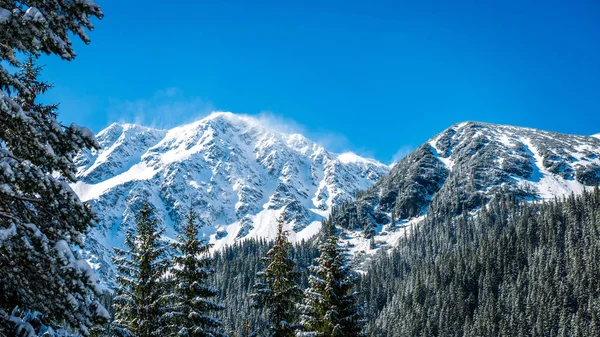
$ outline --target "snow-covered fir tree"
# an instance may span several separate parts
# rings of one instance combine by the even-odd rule
[[[302,336],[343,337],[364,336],[361,315],[361,309],[357,302],[357,294],[353,291],[357,276],[351,269],[346,258],[344,249],[339,246],[338,233],[330,217],[327,222],[323,222],[323,242],[320,246],[320,256],[315,259],[316,265],[310,267],[311,275],[309,279],[309,288],[304,291],[304,302],[300,305],[301,313]]]
[[[174,263],[170,271],[173,283],[172,289],[173,293],[169,297],[170,304],[165,317],[168,323],[166,331],[169,336],[209,337],[225,335],[220,331],[222,323],[214,314],[225,307],[212,300],[217,294],[216,289],[208,284],[208,279],[214,272],[212,265],[213,258],[208,254],[211,246],[206,240],[198,238],[200,225],[196,221],[197,217],[191,208],[182,229],[183,235],[177,235],[179,241],[173,244],[177,254],[174,258]]]
[[[288,337],[295,336],[295,333],[299,326],[297,325],[298,316],[296,305],[302,293],[297,283],[299,276],[297,271],[295,262],[288,256],[291,245],[287,238],[288,234],[283,228],[284,220],[282,216],[278,220],[278,233],[273,246],[262,260],[266,266],[265,269],[257,273],[257,277],[262,280],[254,284],[255,293],[251,295],[253,302],[253,306],[259,307],[266,311],[268,321],[265,328],[268,337]]]
[[[165,310],[166,295],[169,290],[169,284],[165,275],[170,265],[170,261],[165,257],[167,246],[160,240],[165,228],[158,229],[153,209],[145,202],[136,217],[137,233],[127,231],[125,241],[128,250],[116,248],[114,260],[118,273],[116,280],[119,285],[114,303],[115,318],[111,325],[113,335],[128,337],[143,337],[160,336],[164,334],[165,323],[163,317]]]
[[[57,104],[39,104],[37,98],[53,86],[39,79],[42,67],[36,65],[34,56],[30,56],[16,74],[0,76],[0,175],[0,322],[0,334],[16,335],[16,330],[38,332],[47,328],[69,329],[87,336],[91,327],[108,319],[108,314],[96,299],[101,293],[97,277],[86,261],[82,259],[71,247],[83,245],[83,237],[92,224],[94,217],[89,208],[80,202],[66,182],[74,181],[74,168],[71,156],[81,148],[94,146],[93,136],[88,130],[73,126],[66,128],[56,121]],[[35,314],[35,328],[25,318]]]
[[[75,245],[82,245],[84,235],[92,223],[93,217],[89,209],[82,204],[66,183],[75,181],[75,169],[71,158],[79,149],[95,146],[91,131],[74,125],[64,126],[56,120],[55,105],[43,106],[35,103],[36,97],[50,87],[37,79],[40,70],[29,61],[18,74],[11,73],[5,66],[21,67],[16,53],[30,53],[37,57],[40,53],[54,54],[68,60],[75,58],[70,37],[72,33],[87,43],[86,29],[92,30],[91,17],[102,18],[101,9],[92,1],[6,1],[0,1],[0,104],[0,334],[16,335],[15,329],[37,333],[23,317],[12,315],[16,306],[19,312],[34,312],[44,325],[68,325],[73,331],[86,335],[95,321],[108,313],[92,298],[91,290],[98,290],[94,273],[70,248]]]

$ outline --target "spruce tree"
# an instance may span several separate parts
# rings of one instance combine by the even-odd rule
[[[165,315],[167,319],[169,336],[178,336],[201,337],[224,336],[219,330],[222,325],[221,321],[215,317],[214,313],[223,309],[222,305],[210,300],[217,295],[216,289],[208,285],[208,279],[214,272],[212,265],[213,260],[208,253],[212,245],[204,240],[198,238],[200,226],[196,222],[197,217],[190,207],[186,222],[182,227],[183,235],[178,235],[179,242],[172,244],[178,255],[174,257],[174,264],[171,270],[173,284],[169,312]]]
[[[261,271],[256,275],[263,280],[256,283],[254,286],[256,292],[250,296],[254,301],[252,305],[261,308],[267,312],[268,321],[266,325],[267,336],[276,337],[288,337],[295,336],[295,332],[298,328],[297,320],[298,316],[296,308],[296,304],[302,293],[296,282],[299,276],[297,271],[295,262],[288,256],[291,245],[287,238],[288,232],[283,230],[284,219],[281,216],[278,220],[278,233],[273,246],[262,260],[266,266],[264,270]]]
[[[136,217],[137,228],[137,235],[128,229],[126,235],[125,244],[128,249],[114,248],[115,254],[114,261],[118,274],[115,279],[119,285],[114,302],[115,319],[112,323],[111,328],[114,334],[120,336],[147,337],[163,335],[165,306],[165,300],[168,289],[168,284],[165,274],[169,266],[169,260],[165,258],[166,246],[159,241],[165,229],[157,229],[157,221],[150,206],[145,202]]]
[[[304,291],[304,303],[300,306],[301,312],[302,336],[343,337],[364,336],[362,329],[361,309],[357,303],[356,294],[353,290],[357,276],[349,267],[345,254],[345,250],[339,246],[337,230],[330,217],[328,222],[323,224],[323,242],[320,247],[320,256],[315,259],[316,265],[309,268],[312,273],[309,279],[309,288]]]
[[[16,308],[21,312],[37,312],[42,326],[65,327],[87,336],[92,326],[108,319],[108,314],[96,299],[101,293],[97,277],[86,261],[73,251],[73,246],[83,247],[83,238],[95,219],[88,206],[81,203],[66,182],[73,181],[75,169],[70,157],[80,148],[95,146],[91,133],[75,126],[65,129],[56,120],[57,104],[44,105],[37,102],[38,97],[53,86],[39,79],[42,67],[36,65],[31,55],[12,78],[19,81],[19,87],[9,99],[0,89],[0,186],[0,313],[0,320],[10,320],[9,314]],[[10,118],[7,108],[16,114]]]
[[[55,325],[63,322],[76,332],[86,335],[100,313],[107,314],[90,294],[96,283],[94,272],[70,249],[74,246],[82,246],[84,235],[93,223],[93,214],[79,200],[67,183],[75,181],[75,168],[71,156],[83,148],[95,147],[92,132],[76,125],[64,126],[56,120],[56,105],[42,106],[28,103],[35,102],[37,96],[50,87],[37,79],[39,71],[31,62],[21,65],[16,54],[53,54],[69,61],[75,57],[70,39],[71,33],[90,43],[85,31],[93,29],[90,19],[103,17],[100,8],[92,1],[63,1],[25,0],[20,1],[0,1],[0,260],[0,332],[10,328],[15,320],[11,313],[15,307],[40,313],[44,324]],[[22,70],[16,74],[6,69],[7,64]],[[38,90],[41,83],[43,90]]]

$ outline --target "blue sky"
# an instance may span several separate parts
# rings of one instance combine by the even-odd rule
[[[61,101],[59,118],[64,122],[72,121],[98,131],[113,122],[125,121],[167,127],[195,120],[214,110],[266,115],[278,123],[288,124],[334,151],[351,150],[388,163],[454,123],[470,120],[519,125],[575,134],[600,133],[600,3],[596,1],[301,1],[228,1],[96,0],[103,8],[105,19],[97,21],[90,46],[75,42],[78,58],[70,63],[54,57],[44,57],[45,77],[57,86],[45,96],[46,101]]]

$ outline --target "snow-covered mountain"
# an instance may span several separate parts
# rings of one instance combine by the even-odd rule
[[[550,198],[579,191],[600,183],[600,138],[596,136],[575,136],[519,127],[473,122],[456,124],[432,138],[391,168],[373,160],[362,158],[352,153],[334,154],[299,134],[287,134],[269,129],[253,118],[229,113],[215,113],[199,121],[168,130],[160,130],[129,124],[114,124],[96,135],[101,149],[79,154],[76,159],[80,181],[72,186],[82,200],[89,201],[100,216],[99,224],[89,236],[86,247],[90,258],[105,280],[112,280],[111,247],[122,245],[124,228],[133,225],[136,211],[146,199],[156,207],[158,218],[167,228],[167,235],[173,237],[184,214],[191,205],[199,214],[204,230],[217,249],[245,238],[274,237],[276,218],[283,214],[293,240],[307,239],[317,232],[321,219],[332,211],[337,224],[349,229],[347,240],[355,256],[371,253],[384,246],[392,245],[426,214],[431,203],[454,214],[475,210],[496,193],[509,192],[528,200]]]
[[[393,244],[426,214],[430,205],[434,204],[436,209],[448,214],[460,214],[465,211],[474,211],[497,193],[510,192],[524,200],[541,200],[572,193],[579,193],[600,183],[600,138],[563,134],[527,128],[474,122],[467,122],[454,125],[431,139],[395,165],[387,175],[363,193],[353,202],[345,203],[334,214],[337,223],[353,230],[350,240],[355,252],[372,252],[382,246]]]
[[[292,241],[310,238],[320,227],[320,220],[329,213],[332,206],[353,198],[356,193],[369,187],[390,171],[387,165],[349,153],[334,154],[299,134],[286,134],[264,127],[254,118],[227,113],[214,113],[202,120],[168,130],[161,130],[130,124],[113,124],[96,136],[101,149],[79,154],[76,158],[79,181],[72,186],[83,201],[89,201],[99,216],[99,224],[89,235],[86,245],[90,259],[105,280],[113,279],[110,255],[113,246],[121,246],[124,239],[124,229],[134,225],[135,213],[144,201],[148,201],[156,207],[157,219],[167,227],[167,236],[173,237],[190,205],[197,212],[206,234],[217,248],[245,238],[274,237],[277,218],[282,214],[290,230]]]

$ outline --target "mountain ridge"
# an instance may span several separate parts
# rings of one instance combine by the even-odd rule
[[[379,247],[391,245],[425,215],[430,205],[436,204],[435,208],[445,214],[460,214],[473,211],[490,200],[496,193],[511,193],[524,200],[542,200],[572,193],[579,193],[600,183],[600,139],[589,136],[571,135],[528,128],[479,122],[462,122],[453,125],[431,138],[393,166],[389,173],[353,201],[344,204],[333,213],[334,221],[346,228],[363,233],[352,235],[351,242],[355,252],[372,252]]]
[[[81,153],[76,159],[80,181],[72,186],[84,202],[88,200],[100,215],[100,224],[90,235],[89,261],[104,270],[111,269],[109,248],[120,245],[124,229],[132,226],[137,207],[146,200],[155,206],[169,237],[174,237],[186,208],[193,207],[199,212],[205,233],[217,249],[246,238],[273,238],[276,218],[283,215],[294,242],[307,239],[318,231],[321,219],[333,212],[334,220],[348,230],[346,240],[353,255],[371,254],[383,247],[391,246],[423,218],[432,203],[455,214],[474,210],[496,193],[514,193],[521,199],[536,200],[579,191],[600,181],[600,139],[588,136],[569,135],[522,127],[471,121],[457,123],[431,138],[398,162],[390,166],[350,153],[332,153],[300,134],[290,134],[267,128],[254,118],[230,113],[214,113],[198,121],[165,130],[130,124],[112,124],[97,135],[101,150]]]
[[[189,206],[194,208],[203,227],[203,234],[213,242],[216,248],[247,238],[272,238],[275,234],[277,217],[283,216],[292,241],[311,238],[318,230],[322,219],[328,215],[332,206],[353,198],[354,194],[369,187],[390,170],[387,165],[349,153],[336,154],[299,134],[289,134],[265,127],[257,119],[226,113],[214,113],[198,121],[166,130],[162,130],[131,124],[112,124],[96,136],[101,149],[80,153],[75,159],[80,180],[72,186],[83,201],[88,201],[99,215],[99,224],[89,233],[89,261],[104,270],[111,269],[110,248],[122,245],[124,230],[133,227],[136,212],[142,203],[148,202],[154,205],[159,223],[167,228],[167,236],[173,239]]]

